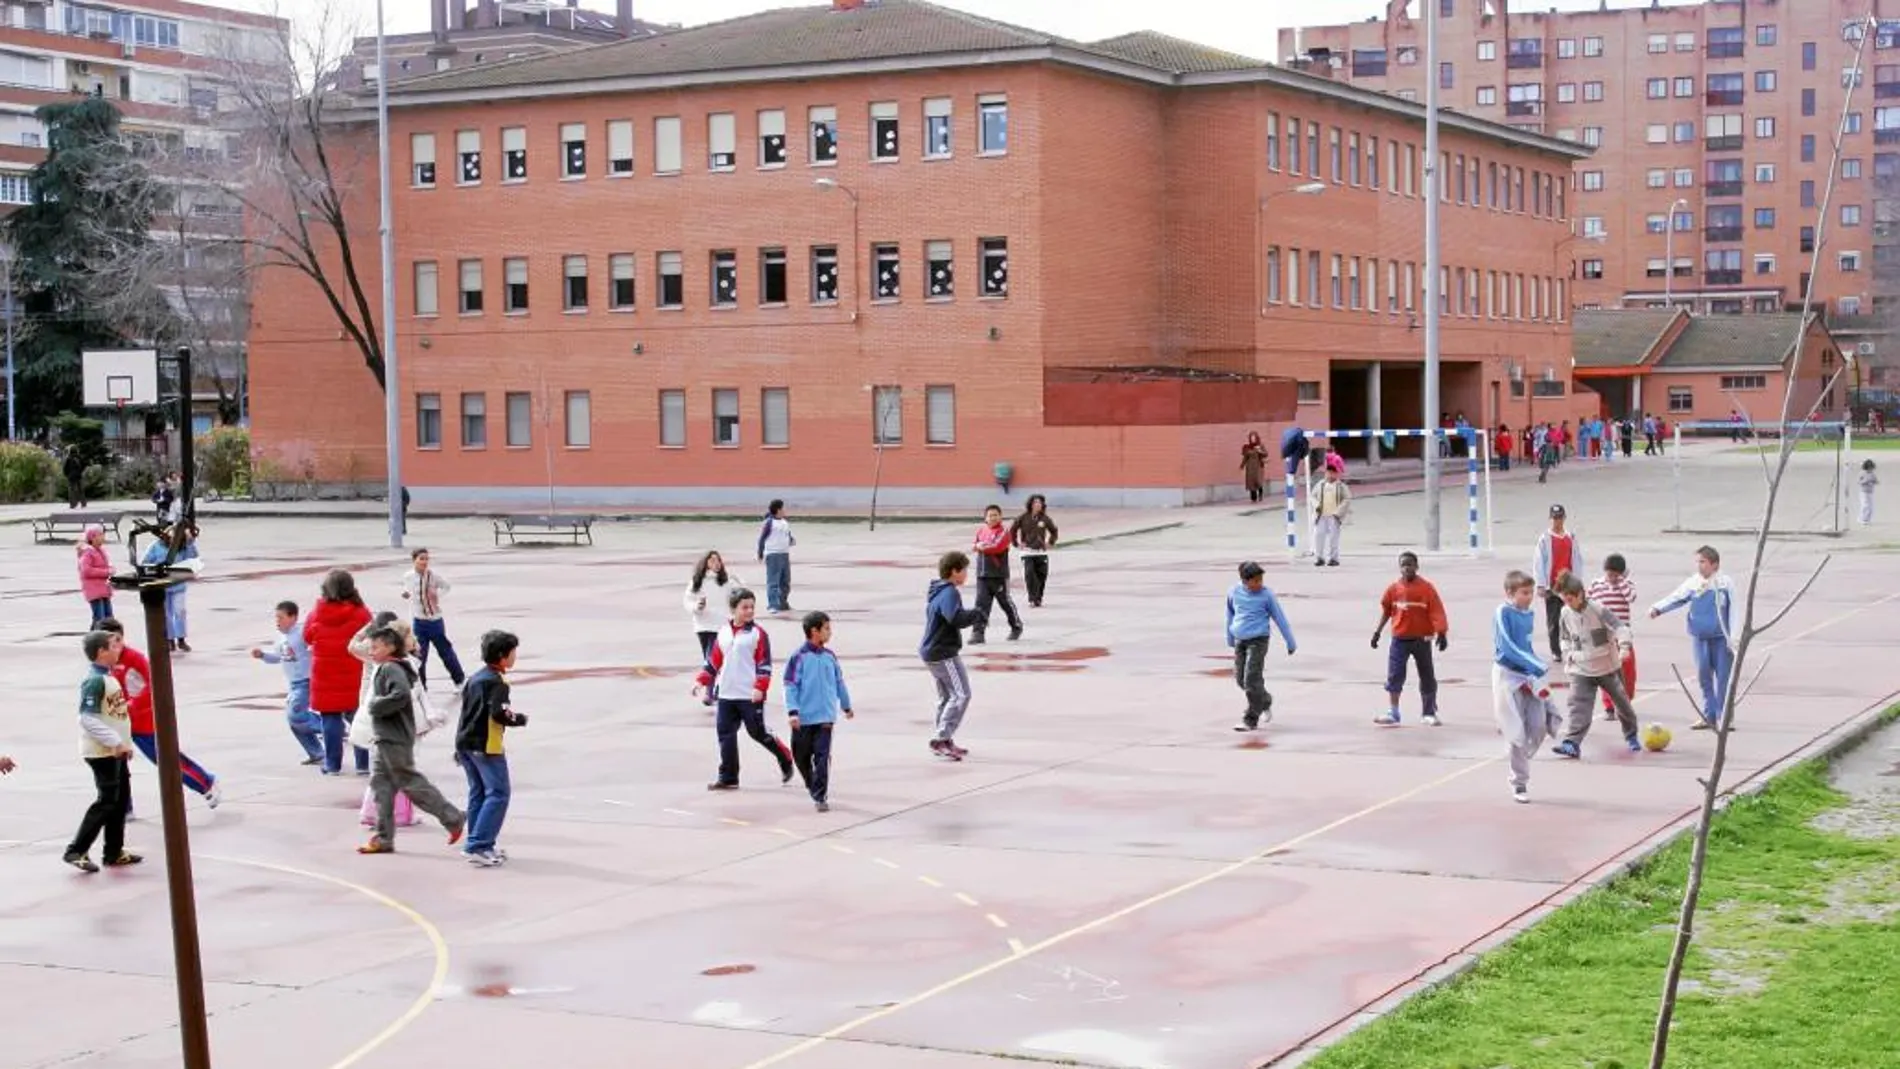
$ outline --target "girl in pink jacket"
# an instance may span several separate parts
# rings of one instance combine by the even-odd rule
[[[83,541],[78,550],[77,566],[82,588],[82,595],[89,605],[92,625],[113,616],[110,580],[113,571],[104,546],[104,534],[102,526],[94,524],[85,528]]]

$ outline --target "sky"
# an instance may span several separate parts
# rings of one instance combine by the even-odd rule
[[[1095,40],[1145,28],[1262,59],[1284,59],[1276,55],[1278,30],[1296,24],[1325,25],[1383,16],[1387,0],[934,0],[941,5],[1074,39]],[[659,23],[699,24],[777,8],[806,5],[813,0],[634,0],[635,17]],[[365,34],[372,33],[377,0],[209,0],[223,6],[279,13],[334,4],[339,14],[359,20]],[[388,33],[428,31],[430,10],[425,0],[384,0]],[[1596,9],[1600,0],[1511,0],[1513,8],[1575,10]],[[581,6],[611,13],[614,0],[581,0]],[[1649,0],[1610,0],[1613,8],[1649,6]]]

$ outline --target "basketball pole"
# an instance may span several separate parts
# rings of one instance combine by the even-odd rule
[[[382,354],[383,358],[388,518],[389,541],[392,548],[400,548],[404,545],[405,523],[401,471],[399,388],[398,359],[395,338],[396,309],[390,164],[389,122],[383,2],[376,0],[377,106],[380,180],[379,199],[380,250],[382,281]]]
[[[1443,299],[1439,239],[1439,187],[1445,176],[1439,173],[1439,77],[1437,63],[1438,5],[1429,2],[1425,5],[1427,66],[1426,133],[1424,186],[1426,282],[1423,343],[1422,428],[1439,428],[1440,396],[1440,306]],[[1438,552],[1441,547],[1440,471],[1436,449],[1445,440],[1442,435],[1428,435],[1423,439],[1422,458],[1424,462],[1424,543],[1427,551]]]

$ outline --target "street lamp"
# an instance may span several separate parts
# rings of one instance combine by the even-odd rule
[[[392,548],[402,548],[406,525],[400,465],[401,461],[398,355],[396,349],[394,256],[388,99],[388,74],[382,0],[377,0],[377,108],[380,181],[379,213],[382,295],[382,340],[384,379],[388,521],[388,536]]]
[[[852,218],[852,238],[849,262],[852,269],[853,308],[852,319],[857,346],[858,368],[863,368],[863,334],[860,322],[862,285],[859,261],[860,217],[861,199],[855,190],[832,177],[820,177],[813,180],[814,186],[823,191],[837,190],[850,199]],[[869,529],[875,531],[877,502],[881,481],[881,471],[884,446],[884,415],[875,386],[865,385],[865,389],[871,392],[873,397],[873,434],[874,466],[870,502]]]
[[[861,276],[859,268],[859,248],[860,198],[856,191],[833,178],[821,177],[814,179],[813,186],[826,191],[835,190],[844,193],[850,200],[852,212],[852,250],[849,261],[853,272],[853,324],[857,323],[861,314]]]
[[[1325,193],[1328,187],[1325,182],[1313,181],[1274,191],[1259,198],[1255,223],[1256,228],[1255,243],[1257,256],[1264,256],[1264,215],[1268,202],[1287,195],[1316,196]],[[1266,315],[1268,303],[1266,291],[1266,270],[1263,263],[1261,267],[1260,299],[1261,315]]]
[[[14,346],[14,323],[16,311],[14,301],[13,277],[15,260],[9,255],[0,259],[0,271],[5,275],[4,306],[0,311],[5,317],[5,377],[7,392],[7,441],[17,440],[15,359]]]
[[[1665,218],[1665,285],[1664,289],[1665,307],[1673,309],[1673,280],[1674,274],[1673,241],[1675,216],[1678,208],[1687,209],[1690,205],[1685,198],[1677,198],[1670,206]]]

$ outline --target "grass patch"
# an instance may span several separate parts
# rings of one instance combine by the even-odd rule
[[[1854,452],[1900,452],[1900,437],[1864,438],[1857,436],[1853,444]],[[1837,443],[1831,440],[1825,441],[1809,438],[1805,438],[1797,443],[1795,451],[1799,453],[1827,452],[1832,454],[1837,448]],[[1764,452],[1772,453],[1778,451],[1779,443],[1770,442],[1734,448],[1731,452],[1747,453]]]
[[[1850,800],[1829,785],[1824,761],[1794,768],[1758,795],[1736,801],[1714,824],[1695,944],[1687,963],[1671,1041],[1670,1065],[1694,1069],[1883,1069],[1895,1065],[1900,1042],[1900,838],[1852,838],[1816,827],[1816,817],[1846,808]],[[1483,959],[1471,971],[1347,1037],[1307,1064],[1313,1069],[1632,1069],[1645,1065],[1692,843],[1685,836],[1622,879],[1586,895]]]

